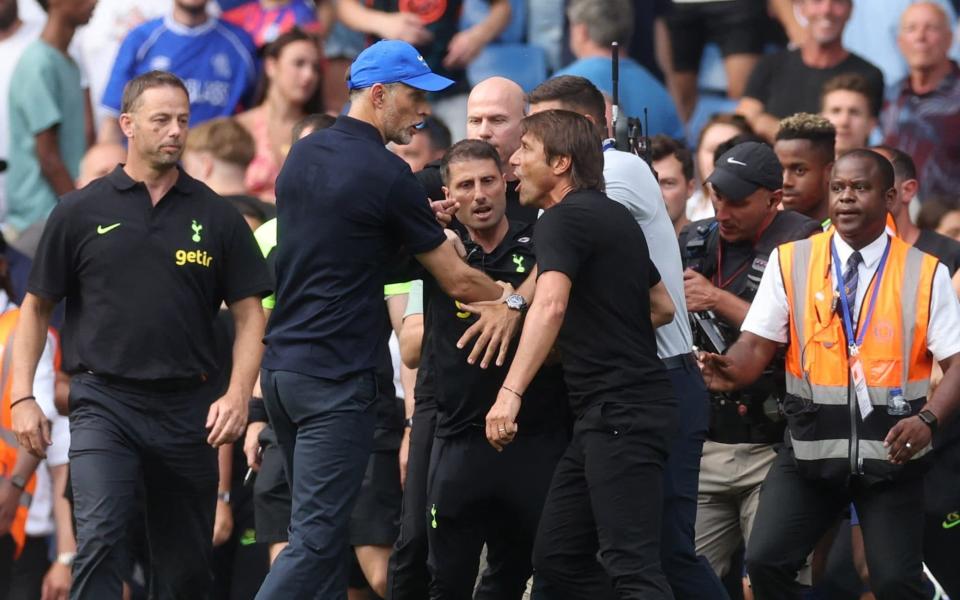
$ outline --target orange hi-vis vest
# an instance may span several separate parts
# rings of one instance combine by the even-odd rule
[[[18,319],[19,309],[14,309],[0,314],[0,389],[2,393],[0,400],[0,478],[10,479],[17,461],[18,452],[27,452],[20,447],[13,433],[11,420],[12,356],[13,332]],[[31,475],[20,498],[20,503],[14,516],[10,531],[16,545],[15,558],[19,557],[25,542],[25,528],[28,510],[36,487],[36,475]]]
[[[862,476],[867,483],[889,480],[903,471],[919,468],[917,460],[930,452],[929,446],[918,451],[906,467],[890,464],[883,441],[893,425],[904,416],[890,415],[887,410],[888,399],[899,387],[914,416],[925,403],[933,361],[926,344],[933,281],[938,260],[896,238],[888,235],[890,248],[873,315],[859,351],[873,411],[863,420],[851,380],[848,356],[851,340],[847,340],[836,297],[831,252],[832,232],[827,232],[779,247],[779,261],[789,307],[789,342],[786,358],[786,393],[783,406],[791,442],[800,472],[809,477],[846,481],[852,474]],[[861,304],[867,305],[877,281],[874,276]],[[868,310],[861,308],[857,324],[862,324]]]

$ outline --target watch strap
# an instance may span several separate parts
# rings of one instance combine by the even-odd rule
[[[932,411],[924,409],[926,410],[922,410],[918,413],[918,417],[931,429],[932,433],[936,433],[938,428],[938,420],[935,414]]]

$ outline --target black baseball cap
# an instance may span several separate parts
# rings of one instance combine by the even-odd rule
[[[783,175],[782,166],[772,148],[765,143],[752,141],[738,144],[720,156],[715,165],[713,172],[707,179],[721,195],[735,201],[741,201],[761,187],[770,190],[782,189]]]

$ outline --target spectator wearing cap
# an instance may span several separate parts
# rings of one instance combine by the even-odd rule
[[[90,20],[96,1],[51,0],[44,3],[48,18],[39,39],[32,42],[23,52],[12,75],[9,96],[9,131],[5,132],[10,141],[8,170],[6,176],[7,208],[6,223],[17,238],[11,238],[11,244],[31,256],[36,248],[43,222],[57,203],[58,197],[73,190],[80,163],[87,146],[84,106],[80,69],[67,53],[77,28]]]
[[[174,0],[172,12],[166,17],[149,21],[133,29],[121,44],[101,101],[104,110],[109,116],[100,123],[99,141],[120,142],[123,137],[117,121],[125,83],[152,70],[171,72],[183,80],[190,93],[190,125],[196,125],[213,118],[232,115],[249,100],[257,79],[254,44],[249,35],[237,26],[207,15],[208,0]]]
[[[293,146],[277,180],[279,244],[276,249],[276,307],[271,316],[261,378],[265,405],[283,455],[292,490],[292,511],[288,546],[278,556],[257,597],[261,598],[342,597],[347,585],[344,551],[350,514],[358,494],[373,442],[376,396],[375,369],[385,350],[389,325],[383,302],[383,285],[388,279],[388,264],[401,253],[412,255],[431,272],[449,295],[465,302],[505,298],[508,292],[480,272],[466,266],[436,220],[424,192],[405,162],[384,147],[386,143],[408,144],[429,111],[425,94],[446,88],[454,82],[433,73],[414,47],[402,41],[381,41],[362,52],[350,69],[351,108],[332,125],[305,138]]]
[[[877,107],[881,104],[884,84],[882,72],[871,63],[846,49],[842,42],[843,31],[852,9],[852,0],[799,0],[798,7],[801,14],[808,22],[806,39],[799,48],[767,55],[760,59],[750,76],[743,97],[735,110],[746,117],[754,130],[768,140],[774,140],[779,119],[800,112],[816,113],[819,108],[821,91],[825,82],[841,73],[856,72],[864,76],[870,83],[872,106]]]
[[[909,7],[901,17],[898,44],[910,67],[908,76],[888,89],[886,105],[881,116],[881,127],[884,133],[883,144],[902,150],[913,158],[921,184],[920,197],[944,196],[953,199],[960,184],[960,174],[956,167],[960,160],[960,67],[947,57],[952,41],[951,25],[942,7],[932,2],[922,2]]]
[[[556,72],[555,76],[568,75],[585,77],[609,97],[613,96],[611,80],[612,58],[611,43],[618,42],[622,46],[628,43],[633,33],[633,3],[628,0],[572,0],[568,7],[570,50],[578,60]],[[684,137],[683,127],[671,97],[664,86],[642,66],[623,52],[620,61],[620,89],[619,93],[621,114],[632,117],[644,118],[644,110],[648,108],[649,134],[664,134],[677,138]]]
[[[679,236],[685,269],[684,280],[687,309],[698,316],[693,321],[694,342],[701,350],[724,351],[709,333],[715,330],[725,348],[738,340],[740,326],[752,303],[771,251],[781,243],[806,237],[820,229],[818,223],[798,213],[778,210],[782,195],[783,171],[774,151],[761,141],[738,144],[721,155],[706,182],[716,209],[716,217],[690,224]],[[775,458],[774,446],[783,440],[783,425],[777,414],[777,389],[782,383],[783,361],[767,372],[756,385],[731,396],[711,394],[712,411],[700,465],[699,494],[696,518],[696,553],[705,557],[719,576],[726,576],[735,550],[750,537],[765,474]]]

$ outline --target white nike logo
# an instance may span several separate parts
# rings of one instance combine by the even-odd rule
[[[747,164],[743,162],[737,160],[731,157],[728,157],[727,162],[733,164],[735,164],[743,166],[747,166]]]

